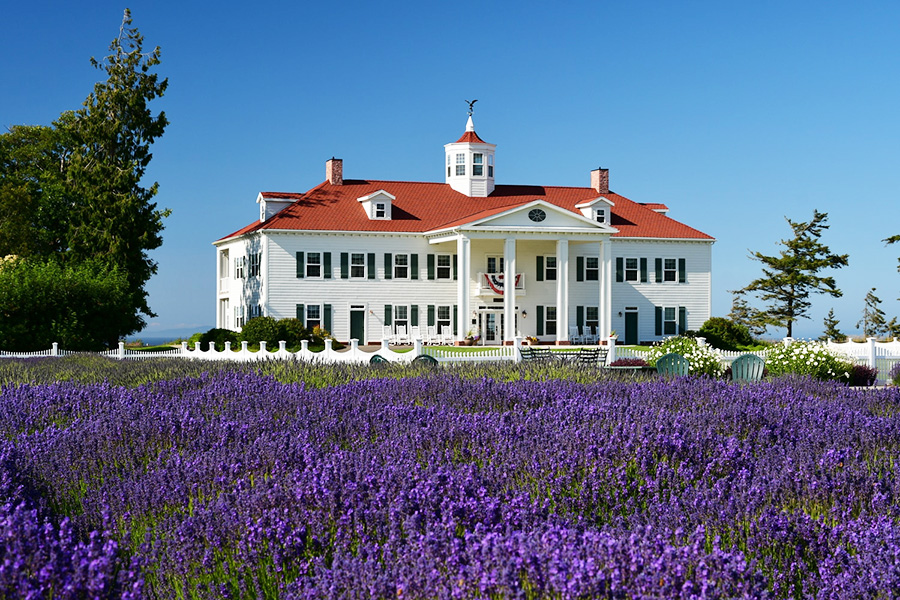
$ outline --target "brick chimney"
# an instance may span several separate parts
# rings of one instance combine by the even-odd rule
[[[326,162],[326,178],[329,183],[333,185],[343,185],[342,168],[342,159],[337,159],[333,157]]]
[[[599,168],[591,171],[591,187],[600,194],[604,194],[609,193],[609,169]]]

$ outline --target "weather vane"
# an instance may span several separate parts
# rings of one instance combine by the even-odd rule
[[[470,101],[466,100],[464,101],[469,105],[468,116],[472,116],[473,114],[474,108],[474,104],[479,100],[476,100],[478,99]]]

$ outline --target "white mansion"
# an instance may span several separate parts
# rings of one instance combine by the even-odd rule
[[[332,158],[326,162],[326,181],[304,193],[259,193],[259,219],[214,243],[217,254],[217,327],[238,330],[252,316],[297,317],[308,327],[320,325],[341,341],[379,342],[388,328],[442,332],[460,341],[472,331],[481,334],[480,344],[502,344],[518,336],[534,336],[544,343],[567,344],[587,330],[604,339],[615,329],[621,342],[632,343],[651,341],[700,326],[710,315],[712,237],[668,217],[666,205],[636,202],[609,190],[609,170],[592,170],[589,187],[553,187],[495,184],[495,145],[483,141],[475,132],[471,116],[461,139],[445,145],[445,182],[437,183],[344,179],[342,160]]]

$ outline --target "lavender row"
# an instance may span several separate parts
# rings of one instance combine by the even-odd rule
[[[5,518],[19,509],[50,533],[27,546],[5,546],[3,560],[40,561],[49,543],[58,557],[82,556],[85,547],[106,549],[105,596],[233,598],[584,598],[891,597],[900,586],[900,492],[896,470],[900,447],[900,395],[897,390],[860,391],[809,380],[785,380],[745,387],[704,379],[640,382],[500,381],[444,374],[396,379],[371,379],[318,389],[244,372],[220,372],[129,388],[68,383],[4,387],[0,404],[0,431],[9,483],[4,489]],[[0,581],[7,596],[16,582],[4,574]]]

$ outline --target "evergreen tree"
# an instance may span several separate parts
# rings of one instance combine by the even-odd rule
[[[149,53],[143,53],[143,37],[132,23],[130,12],[126,9],[119,34],[110,45],[110,53],[103,62],[91,59],[92,66],[106,72],[107,80],[97,83],[81,109],[74,113],[64,113],[55,125],[73,141],[65,178],[78,201],[72,209],[68,234],[68,251],[74,260],[103,257],[123,270],[128,279],[132,306],[132,319],[125,334],[140,330],[146,324],[142,315],[155,316],[150,310],[144,285],[157,270],[156,262],[149,258],[148,251],[161,246],[162,219],[170,213],[166,210],[159,210],[151,200],[157,193],[158,183],[143,188],[141,181],[152,157],[150,146],[163,132],[168,123],[164,112],[154,115],[147,104],[165,92],[169,81],[149,71],[161,61],[159,46]]]
[[[824,319],[824,328],[823,335],[818,339],[821,341],[825,341],[832,340],[840,342],[846,340],[846,335],[841,332],[838,328],[839,320],[835,318],[833,307]]]
[[[900,322],[898,322],[897,317],[892,317],[885,327],[887,335],[894,339],[900,338]]]
[[[786,248],[776,256],[769,256],[754,251],[750,257],[763,263],[763,277],[753,281],[741,291],[747,293],[755,293],[768,307],[763,313],[766,325],[786,328],[788,337],[792,337],[792,327],[795,320],[808,317],[808,310],[811,305],[808,297],[813,293],[823,293],[839,298],[843,293],[836,287],[834,277],[824,277],[817,274],[825,268],[839,268],[848,265],[848,255],[833,254],[828,247],[820,242],[820,237],[827,226],[827,213],[821,213],[816,210],[810,222],[796,222],[786,219],[794,234],[792,239],[779,242]]]
[[[67,270],[88,262],[94,269],[99,260],[126,279],[126,302],[117,302],[120,311],[125,310],[125,317],[112,319],[117,329],[104,328],[109,346],[116,343],[119,338],[144,328],[144,316],[152,316],[144,286],[158,268],[147,252],[161,246],[162,221],[169,211],[158,209],[152,199],[158,191],[156,182],[145,188],[141,183],[152,156],[149,146],[162,135],[168,122],[163,112],[154,115],[147,104],[164,94],[168,83],[150,71],[160,62],[160,48],[144,54],[142,36],[132,24],[130,12],[126,10],[117,38],[110,44],[110,54],[102,62],[91,58],[91,64],[105,73],[106,80],[97,83],[80,110],[63,112],[52,126],[15,126],[0,136],[0,257],[8,255],[54,261]],[[40,314],[41,297],[34,297],[35,314]],[[22,271],[35,277],[38,270]]]
[[[873,287],[867,294],[864,301],[864,309],[862,318],[856,325],[857,329],[862,326],[864,336],[869,337],[876,337],[885,332],[886,328],[885,313],[878,306],[882,302],[874,293],[876,289]]]
[[[890,244],[900,242],[900,235],[895,235],[890,237],[889,237],[884,240],[882,240],[888,244]],[[898,258],[898,265],[897,270],[900,271],[900,258]],[[900,298],[897,299],[900,300]]]

